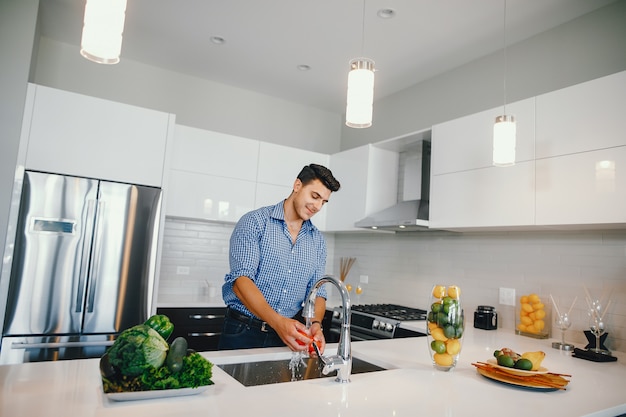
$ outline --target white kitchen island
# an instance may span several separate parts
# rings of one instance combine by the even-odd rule
[[[349,417],[414,416],[418,415],[451,417],[476,415],[485,416],[616,416],[626,413],[626,355],[617,352],[618,362],[597,363],[572,357],[568,354],[551,348],[551,340],[541,340],[515,335],[509,330],[486,331],[467,327],[459,364],[453,372],[442,372],[432,368],[425,338],[415,338],[357,342],[352,344],[353,356],[390,369],[383,371],[353,375],[349,384],[338,384],[333,377],[250,387],[245,387],[219,368],[218,364],[289,358],[291,353],[281,348],[212,352],[203,353],[213,364],[213,385],[202,394],[182,397],[120,402],[112,401],[102,393],[97,359],[34,363],[0,366],[0,416],[99,417],[176,416],[295,416],[308,417],[334,416]],[[509,347],[519,352],[541,350],[547,354],[542,365],[554,372],[573,375],[565,391],[541,391],[507,385],[488,379],[478,374],[471,362],[490,360],[494,349]],[[334,353],[336,345],[328,345],[326,354]]]

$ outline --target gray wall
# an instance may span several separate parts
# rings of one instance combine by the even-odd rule
[[[621,71],[626,69],[626,0],[622,0],[507,48],[507,102],[516,101]],[[342,128],[342,150],[425,129],[435,124],[503,105],[503,54],[499,52],[475,61],[398,93],[378,100],[374,104],[373,126],[367,129]]]
[[[4,254],[12,192],[22,123],[23,111],[34,43],[38,4],[38,0],[0,0],[0,132],[0,254]],[[1,289],[6,286],[8,282],[0,281],[0,294],[5,294]],[[3,303],[0,299],[0,310]]]
[[[270,97],[186,76],[124,59],[115,66],[95,65],[80,57],[76,47],[41,38],[34,82],[41,84],[176,114],[176,123],[324,153],[331,153],[425,129],[437,123],[502,105],[503,58],[501,53],[490,55],[416,85],[408,90],[375,101],[373,126],[367,129],[352,129],[344,126],[340,115],[296,105]],[[507,101],[514,101],[624,70],[626,66],[626,23],[626,0],[622,0],[527,40],[508,47]]]
[[[81,57],[76,46],[60,43],[47,38],[41,38],[34,82],[39,84],[174,114],[178,124],[289,146],[325,153],[339,151],[341,115],[292,103],[272,97],[149,66],[123,57],[119,64],[109,66],[94,64]]]

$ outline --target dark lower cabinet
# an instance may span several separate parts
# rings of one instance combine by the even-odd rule
[[[175,338],[181,336],[185,338],[188,343],[188,347],[197,351],[213,351],[217,349],[223,325],[226,307],[211,307],[209,308],[157,308],[157,314],[163,314],[169,317],[174,325],[174,331],[169,339],[170,343]]]

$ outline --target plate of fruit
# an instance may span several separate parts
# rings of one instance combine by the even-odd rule
[[[487,363],[510,374],[526,376],[538,374],[545,374],[549,371],[540,365],[545,357],[545,353],[541,351],[529,352],[525,352],[521,355],[508,348],[503,348],[494,351],[494,359],[489,359]]]

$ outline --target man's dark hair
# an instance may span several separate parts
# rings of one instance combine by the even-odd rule
[[[327,168],[321,165],[315,164],[310,164],[303,167],[297,178],[305,185],[312,181],[316,179],[320,180],[325,186],[333,192],[338,191],[340,187],[340,183],[333,175],[331,171]]]

